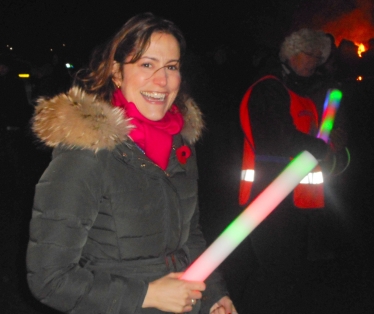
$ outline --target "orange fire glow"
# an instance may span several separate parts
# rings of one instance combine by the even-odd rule
[[[367,50],[367,46],[369,39],[374,38],[374,25],[372,21],[371,13],[374,8],[374,2],[371,0],[357,0],[357,8],[345,14],[339,16],[334,19],[327,22],[321,27],[325,32],[330,33],[335,37],[335,44],[338,46],[343,39],[351,41],[358,47],[357,53],[359,57],[361,57],[361,53]]]
[[[359,44],[355,43],[356,46],[358,46],[357,53],[359,57],[363,57],[362,56],[361,54],[366,51],[366,49],[365,45],[361,43]]]

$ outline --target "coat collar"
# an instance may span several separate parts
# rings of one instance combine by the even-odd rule
[[[103,149],[107,149],[111,150],[119,143],[127,140],[129,132],[132,127],[123,109],[113,107],[110,103],[99,100],[95,95],[85,93],[84,91],[77,87],[73,87],[65,94],[60,94],[50,99],[44,98],[38,99],[32,126],[33,131],[40,140],[49,147],[54,147],[58,145],[62,145],[71,148],[75,148],[90,149],[96,151]],[[185,141],[190,144],[194,144],[201,136],[204,125],[201,112],[197,105],[191,97],[186,102],[187,111],[183,116],[185,122],[181,134]]]

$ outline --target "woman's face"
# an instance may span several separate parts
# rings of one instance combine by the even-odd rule
[[[115,62],[113,71],[115,83],[120,86],[122,92],[128,102],[133,102],[141,114],[148,119],[153,121],[157,121],[162,119],[173,103],[178,93],[181,81],[180,66],[180,48],[177,40],[173,35],[162,33],[154,33],[151,37],[150,44],[148,48],[138,61],[123,65],[122,72],[115,69],[119,64]],[[130,61],[132,56],[130,55],[125,61]]]

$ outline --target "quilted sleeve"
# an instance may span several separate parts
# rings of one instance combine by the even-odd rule
[[[108,272],[94,272],[80,267],[79,262],[82,250],[87,240],[88,232],[92,226],[98,213],[98,209],[101,198],[101,175],[103,170],[97,157],[91,151],[73,150],[56,155],[36,186],[32,218],[30,224],[30,237],[27,252],[27,278],[30,289],[34,296],[43,303],[60,311],[79,314],[119,313],[128,314],[137,312],[138,308],[142,303],[147,290],[147,284],[140,280],[113,276]]]

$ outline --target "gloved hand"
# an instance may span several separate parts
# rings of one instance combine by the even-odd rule
[[[333,129],[330,134],[330,140],[329,142],[331,147],[334,152],[338,152],[344,150],[344,149],[347,145],[348,139],[347,133],[341,128],[335,128],[337,129]]]

